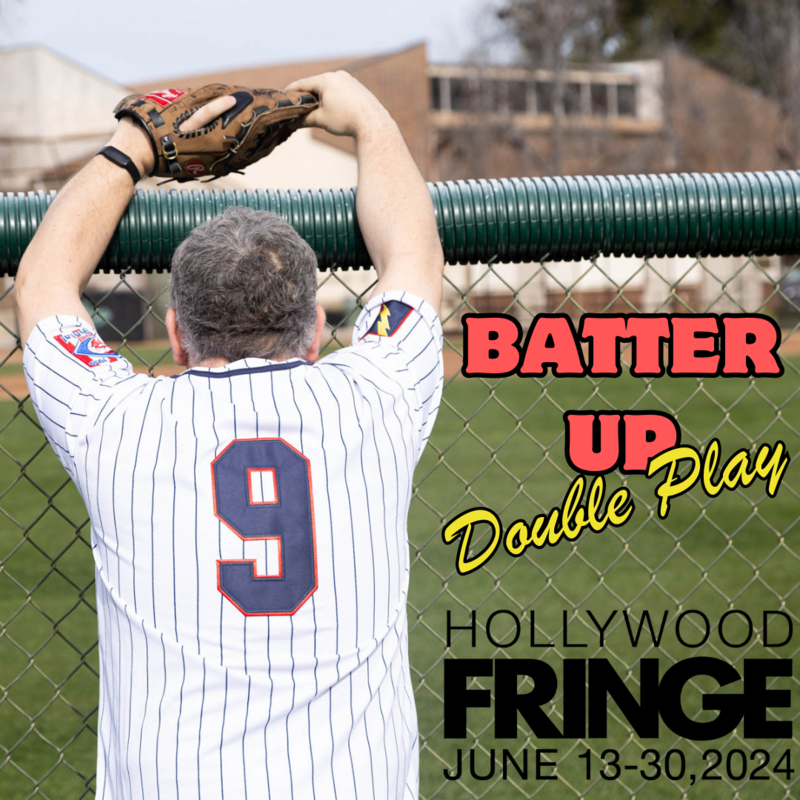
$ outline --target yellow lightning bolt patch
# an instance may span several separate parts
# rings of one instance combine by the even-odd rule
[[[391,312],[387,306],[383,303],[380,313],[380,318],[377,324],[377,331],[378,335],[385,336],[389,336],[389,320],[391,316]]]

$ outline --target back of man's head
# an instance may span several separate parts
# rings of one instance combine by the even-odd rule
[[[183,347],[192,365],[216,358],[230,362],[249,357],[280,359],[305,356],[314,339],[316,320],[316,257],[311,247],[280,217],[268,212],[241,207],[229,207],[220,215],[195,228],[177,249],[173,257],[170,292]]]

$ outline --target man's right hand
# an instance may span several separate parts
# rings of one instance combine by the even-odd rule
[[[355,78],[345,71],[325,73],[296,81],[286,86],[284,90],[292,90],[315,93],[319,98],[320,106],[305,118],[304,126],[321,128],[335,135],[349,135],[358,138],[367,133],[396,125],[387,111],[373,94]]]
[[[374,294],[395,290],[406,291],[426,299],[438,314],[441,303],[444,261],[431,196],[394,120],[373,94],[349,73],[340,71],[307,78],[290,84],[286,89],[315,93],[319,98],[319,107],[305,117],[305,125],[322,128],[333,134],[354,136],[357,142],[358,174],[356,205],[359,226],[378,276]]]

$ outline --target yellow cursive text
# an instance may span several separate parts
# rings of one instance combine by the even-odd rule
[[[724,487],[730,490],[748,486],[758,478],[767,482],[766,490],[769,497],[774,497],[781,482],[790,459],[783,442],[778,442],[773,446],[763,443],[756,451],[751,462],[748,450],[742,449],[733,454],[723,466],[718,481],[714,477],[720,458],[719,439],[712,439],[702,456],[698,450],[688,445],[674,447],[656,456],[649,461],[647,474],[648,478],[666,467],[666,476],[656,489],[656,494],[660,499],[658,510],[658,517],[664,520],[669,512],[671,499],[687,493],[697,482],[709,497],[716,497]],[[684,477],[677,475],[678,464],[682,461],[690,462],[689,473]]]
[[[629,489],[622,487],[611,494],[604,513],[600,513],[605,484],[602,474],[595,477],[590,488],[585,506],[579,505],[587,482],[585,476],[579,475],[573,482],[561,506],[554,508],[548,513],[535,516],[530,525],[523,520],[517,520],[503,533],[501,521],[493,511],[487,508],[474,508],[455,517],[446,525],[442,533],[445,544],[449,544],[460,538],[456,567],[458,574],[465,575],[481,567],[494,555],[502,540],[505,550],[512,556],[520,558],[529,546],[538,549],[555,545],[563,538],[574,541],[587,526],[597,534],[610,525],[617,527],[625,523],[634,509]],[[491,530],[490,540],[478,554],[471,554],[472,540],[475,527],[487,523]]]

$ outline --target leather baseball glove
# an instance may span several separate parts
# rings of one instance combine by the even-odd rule
[[[269,154],[301,125],[305,115],[319,106],[314,94],[300,92],[249,88],[219,84],[211,84],[199,89],[186,91],[175,89],[152,91],[143,95],[131,95],[123,99],[114,110],[116,119],[129,115],[143,125],[149,136],[155,153],[156,163],[153,175],[173,179],[181,182],[204,177],[218,178],[242,169]],[[232,108],[199,129],[181,130],[182,126],[195,111],[214,99],[232,94],[236,102]]]

